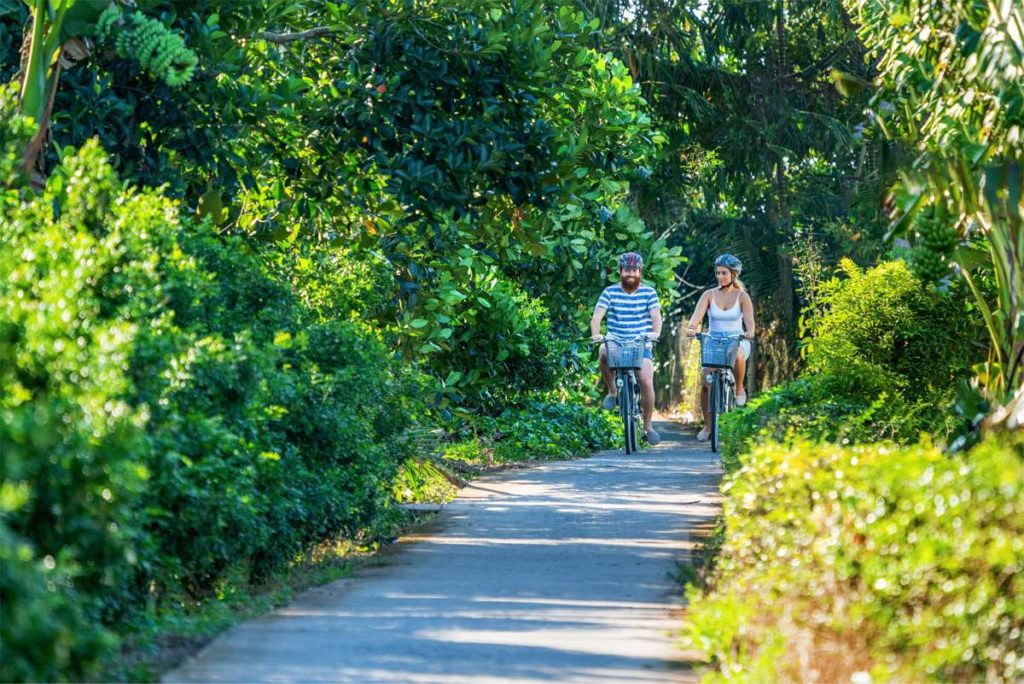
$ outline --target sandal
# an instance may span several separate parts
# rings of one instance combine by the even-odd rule
[[[710,430],[705,427],[698,432],[696,437],[698,441],[703,442],[708,440],[710,436]]]

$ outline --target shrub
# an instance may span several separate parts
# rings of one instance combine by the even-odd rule
[[[444,447],[443,455],[447,458],[478,464],[566,458],[587,455],[597,449],[608,448],[616,444],[621,429],[617,414],[586,407],[580,396],[557,397],[553,393],[528,396],[515,405],[507,405],[495,415],[472,415],[459,421],[452,431],[452,441]]]
[[[804,346],[808,373],[825,375],[834,393],[852,397],[875,398],[879,392],[898,390],[914,400],[945,392],[955,379],[969,374],[973,360],[980,360],[985,350],[978,342],[985,333],[978,318],[967,313],[964,292],[942,294],[921,282],[902,260],[887,262],[865,272],[846,259],[840,264],[846,279],[835,278],[821,286],[820,302],[822,310],[807,317]]]
[[[821,287],[821,309],[807,313],[804,347],[808,367],[797,379],[763,393],[741,409],[722,417],[723,461],[728,469],[738,468],[740,454],[759,442],[795,438],[862,443],[886,439],[905,444],[916,440],[923,431],[943,439],[958,426],[952,414],[955,379],[969,376],[972,362],[982,360],[983,351],[974,342],[981,337],[981,324],[966,312],[963,293],[941,294],[923,285],[902,261],[888,262],[866,272],[844,260],[845,279],[834,279]]]
[[[836,383],[827,375],[806,373],[797,379],[771,389],[752,399],[746,406],[721,417],[722,442],[721,453],[724,467],[730,472],[740,467],[740,456],[761,442],[797,439],[820,440],[845,443],[867,443],[876,441],[913,442],[923,433],[941,436],[950,434],[958,422],[950,410],[953,404],[953,388],[948,388],[927,400],[912,401],[896,390],[882,391],[872,399],[846,395],[836,389]]]
[[[523,394],[545,392],[557,387],[567,373],[562,361],[568,345],[557,339],[552,330],[549,313],[540,300],[530,296],[517,284],[502,276],[492,267],[489,272],[465,275],[474,279],[472,287],[447,273],[442,273],[430,294],[417,307],[411,315],[420,316],[409,321],[405,342],[412,358],[423,359],[425,368],[445,383],[436,400],[443,407],[451,402],[469,410],[493,411],[519,401]]]
[[[4,233],[0,238],[0,429],[0,456],[4,478],[2,493],[2,569],[3,617],[0,626],[6,656],[0,659],[0,680],[87,675],[111,640],[104,626],[120,617],[131,605],[126,596],[139,565],[142,531],[137,513],[145,480],[145,410],[127,401],[132,382],[125,371],[141,322],[158,320],[159,260],[175,256],[162,248],[159,233],[170,228],[171,204],[161,199],[119,190],[102,161],[102,151],[90,143],[52,175],[44,193],[33,201],[8,205],[3,212]]]
[[[285,566],[312,544],[341,533],[352,535],[369,524],[390,502],[391,482],[410,448],[402,436],[420,413],[418,400],[423,388],[416,375],[397,366],[377,335],[353,319],[328,321],[302,308],[289,287],[270,278],[259,260],[240,240],[224,240],[198,228],[181,237],[182,250],[193,258],[201,277],[177,273],[172,298],[177,329],[173,353],[167,354],[168,330],[145,338],[139,349],[135,375],[139,402],[152,407],[149,432],[154,445],[153,484],[152,524],[161,547],[159,557],[171,563],[165,570],[163,586],[173,588],[177,577],[191,593],[200,596],[212,591],[233,566],[256,581]]]
[[[178,221],[178,206],[156,194],[123,189],[94,142],[67,154],[40,196],[4,202],[0,257],[0,448],[4,477],[0,498],[0,596],[3,600],[1,679],[88,678],[115,641],[110,625],[129,625],[147,603],[169,595],[208,596],[231,579],[258,580],[286,566],[317,542],[365,529],[387,511],[398,466],[411,454],[406,432],[421,413],[422,380],[393,361],[379,336],[356,320],[328,320],[300,304],[291,286],[269,276],[260,256],[241,241],[218,237],[208,226]]]
[[[848,681],[854,672],[867,671],[877,680],[1019,681],[1024,669],[1024,434],[992,437],[961,458],[949,458],[927,442],[907,447],[880,444],[852,447],[797,442],[791,445],[767,444],[755,449],[724,485],[727,539],[708,595],[690,589],[687,639],[713,660],[718,673],[709,680],[785,680]]]

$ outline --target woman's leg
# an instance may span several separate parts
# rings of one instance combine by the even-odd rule
[[[707,429],[709,425],[709,386],[706,381],[709,369],[705,368],[701,368],[701,407],[704,429]]]
[[[738,395],[745,395],[745,387],[744,383],[745,379],[746,363],[746,359],[743,351],[741,348],[737,354],[734,366],[734,375],[736,383],[736,390]]]

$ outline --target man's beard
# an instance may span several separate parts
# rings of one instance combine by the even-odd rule
[[[631,292],[635,290],[639,287],[640,283],[640,277],[620,277],[620,283],[623,288],[626,292]]]

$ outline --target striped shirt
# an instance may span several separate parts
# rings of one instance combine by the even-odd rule
[[[602,293],[597,304],[598,308],[607,309],[607,329],[610,336],[630,337],[654,331],[650,312],[660,307],[656,291],[651,286],[641,285],[632,294],[627,294],[619,283],[606,288]]]

